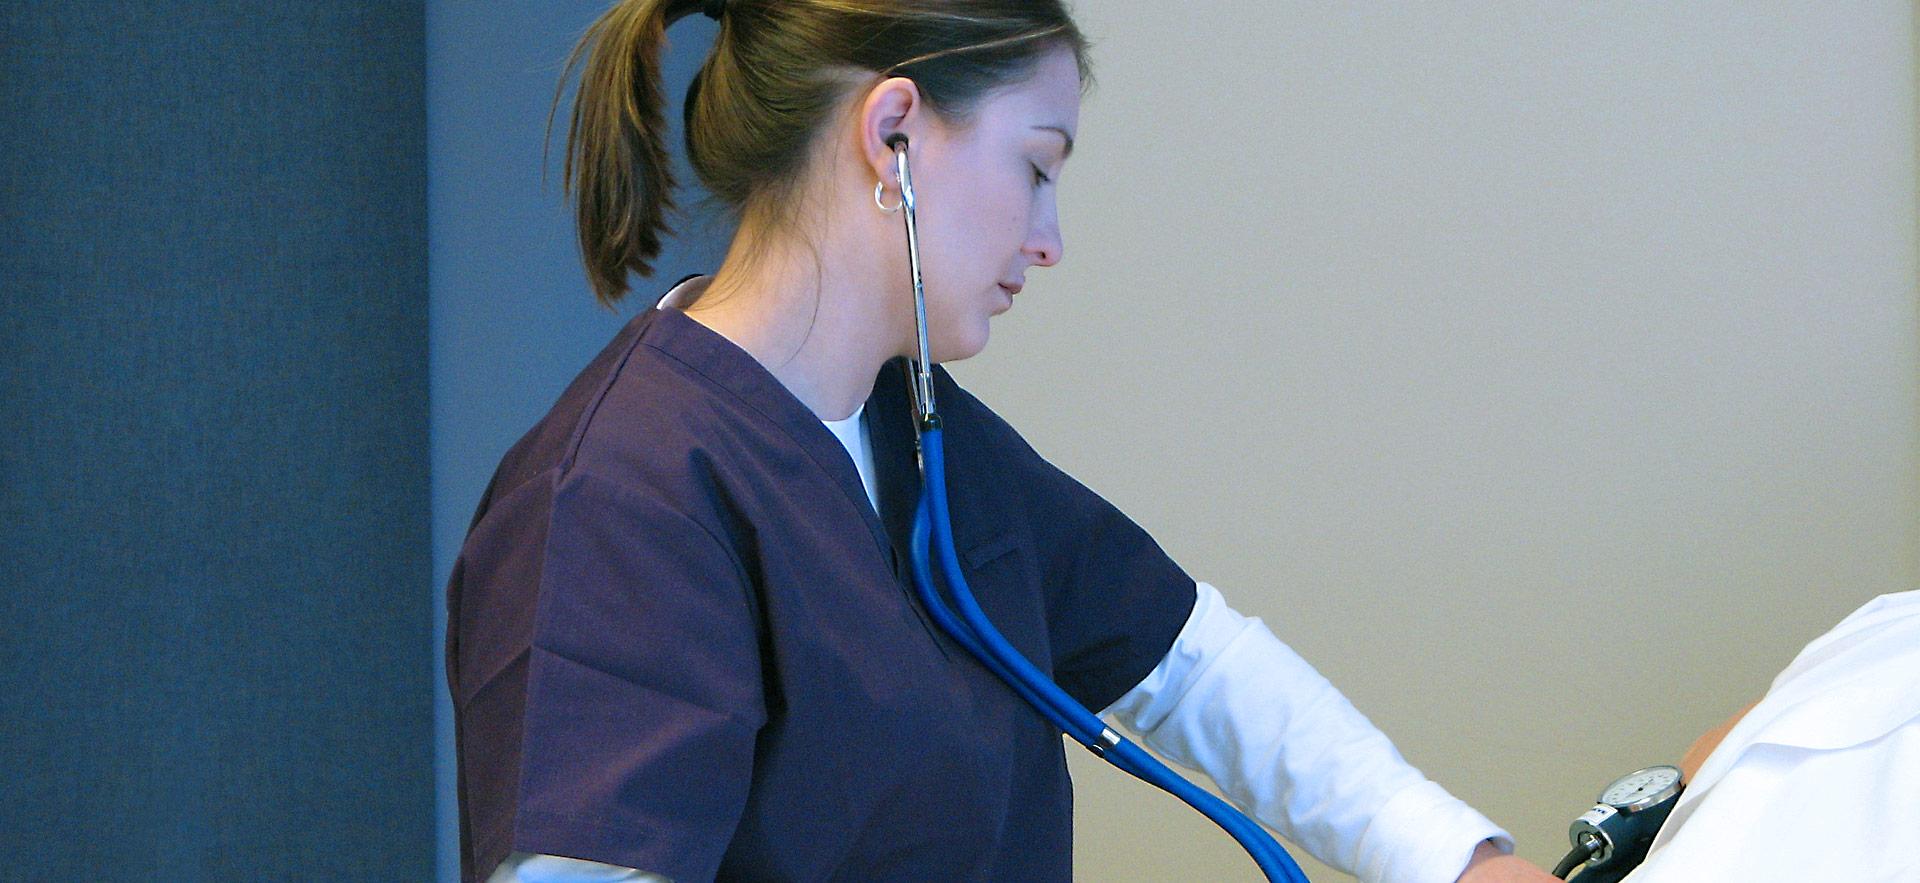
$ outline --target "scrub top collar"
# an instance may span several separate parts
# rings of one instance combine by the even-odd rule
[[[662,297],[657,307],[640,316],[648,322],[640,341],[680,362],[728,392],[781,429],[831,477],[863,520],[885,559],[901,576],[912,507],[918,500],[917,468],[912,457],[911,426],[906,422],[905,386],[887,379],[900,375],[900,360],[885,364],[866,403],[881,507],[891,515],[884,524],[874,511],[850,454],[821,419],[752,356],[723,336],[686,315],[676,306],[697,275],[684,278]],[[899,475],[903,464],[910,475]]]

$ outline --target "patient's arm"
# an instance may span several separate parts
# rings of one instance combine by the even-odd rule
[[[1745,707],[1717,727],[1704,734],[1686,751],[1678,765],[1682,772],[1682,782],[1690,782],[1708,757],[1728,734],[1758,702],[1757,700]]]

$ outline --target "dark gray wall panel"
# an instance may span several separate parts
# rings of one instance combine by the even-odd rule
[[[0,854],[26,879],[427,879],[432,873],[431,613],[428,529],[423,4],[51,3],[0,5],[0,429],[0,613],[8,631],[0,677]]]

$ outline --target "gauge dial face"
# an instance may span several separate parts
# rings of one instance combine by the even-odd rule
[[[1675,787],[1679,783],[1681,772],[1674,766],[1654,766],[1626,775],[1613,783],[1601,794],[1599,802],[1618,807],[1629,807],[1647,803],[1657,795],[1662,795]]]

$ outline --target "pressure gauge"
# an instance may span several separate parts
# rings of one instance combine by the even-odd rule
[[[1615,881],[1640,863],[1682,790],[1681,771],[1670,764],[1644,768],[1620,777],[1602,791],[1596,804],[1570,825],[1569,836],[1574,849],[1555,871],[1555,876],[1565,877],[1574,867],[1585,864],[1580,881]]]
[[[1636,771],[1620,778],[1606,788],[1599,797],[1598,803],[1608,805],[1623,812],[1639,812],[1678,794],[1680,789],[1681,771],[1676,767],[1669,765],[1659,765]]]

